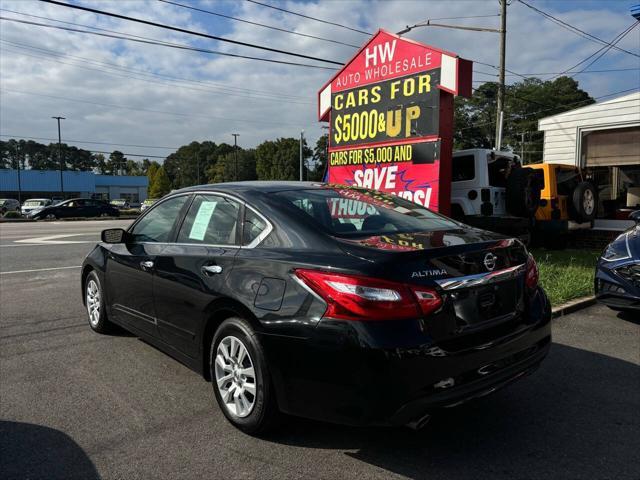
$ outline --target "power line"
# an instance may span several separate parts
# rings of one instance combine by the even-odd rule
[[[592,65],[612,48],[612,46],[620,41],[632,30],[637,26],[639,22],[635,22],[627,28],[621,32],[613,39],[612,43],[607,45],[600,48],[584,59],[566,70],[560,74],[553,77],[554,79],[578,67],[592,58],[598,56],[589,65],[576,73],[571,75],[572,76],[576,75],[583,72],[587,68]]]
[[[524,73],[521,75],[530,76],[555,75],[561,75],[567,73],[571,74],[572,73],[606,73],[617,72],[632,71],[636,71],[640,70],[640,68],[636,67],[630,68],[607,69],[595,70],[591,70],[582,72],[578,71],[553,72],[544,72]],[[482,72],[475,72],[478,73],[484,73]],[[508,75],[513,75],[512,73]]]
[[[340,27],[348,30],[360,33],[367,35],[372,35],[372,33],[354,28],[344,25],[326,20],[321,19],[306,15],[296,12],[288,10],[268,4],[253,0],[246,0],[252,3],[265,7],[284,12],[290,14],[322,23]]]
[[[130,110],[138,112],[142,111],[147,112],[186,117],[194,117],[221,120],[249,123],[266,124],[273,125],[273,121],[266,121],[243,119],[237,119],[226,117],[211,116],[192,113],[173,112],[135,107],[130,107],[122,105],[112,104],[72,98],[59,96],[49,95],[32,92],[18,91],[4,88],[0,88],[0,93],[5,92],[44,97],[59,100],[63,100],[101,106]],[[281,123],[279,125],[299,126],[299,124]]]
[[[168,0],[157,0],[164,3],[165,3],[200,12],[228,19],[253,25],[286,33],[333,43],[356,48],[359,48],[359,46],[346,43],[339,41],[303,33],[285,29],[248,20],[235,17],[188,5],[186,5],[176,2]]]
[[[534,115],[548,111],[557,109],[559,107],[569,107],[590,101],[587,99],[579,101],[563,104],[533,112],[530,112],[520,117],[525,118]],[[634,91],[638,91],[638,87],[634,88],[618,91],[603,95],[594,98],[594,100],[599,100],[604,98],[613,96]],[[480,127],[478,126],[494,125],[496,122],[484,122],[482,123],[474,124],[469,126],[457,129],[458,131],[467,130],[471,128]],[[507,115],[516,115],[511,113],[507,113]],[[594,105],[590,104],[588,105],[582,105],[585,106]],[[536,133],[542,133],[540,132],[533,132]],[[558,113],[566,113],[564,112],[560,112]]]
[[[0,16],[0,20],[10,21],[25,24],[38,26],[80,33],[84,33],[94,35],[142,43],[198,52],[201,53],[206,53],[238,58],[260,61],[279,64],[321,69],[328,70],[337,70],[337,68],[293,62],[288,61],[249,56],[218,51],[161,41],[157,41],[145,40],[128,36],[117,35],[77,29],[58,25],[52,25]]]
[[[522,0],[517,1],[532,10],[543,16],[566,29],[583,37],[604,45],[607,46],[611,46],[617,50],[640,58],[640,55],[616,46],[594,35],[584,31],[552,15],[537,8]]]
[[[290,104],[303,105],[309,105],[313,103],[297,100],[302,97],[269,95],[260,93],[253,93],[248,89],[248,94],[244,92],[238,92],[224,87],[208,86],[206,82],[196,80],[182,79],[152,72],[145,72],[140,70],[127,68],[106,62],[101,62],[76,56],[59,53],[44,49],[40,49],[36,47],[24,46],[18,43],[0,39],[0,43],[6,43],[20,49],[35,50],[35,53],[27,53],[2,47],[2,50],[8,51],[27,56],[87,70],[99,72],[121,78],[129,78],[156,84],[170,86],[203,92],[236,96],[241,98],[256,99],[282,102],[284,101]],[[47,58],[51,56],[82,60],[88,64],[101,65],[107,65],[107,68],[118,70],[117,72],[62,61],[57,58]],[[199,88],[192,86],[184,85],[177,82],[190,82],[204,85],[206,88]],[[164,79],[168,79],[168,81],[156,81],[145,77],[157,77]],[[138,76],[126,75],[118,71],[131,72]],[[41,54],[39,51],[46,52]]]
[[[450,20],[466,19],[473,18],[483,18],[496,17],[500,17],[500,14],[491,14],[489,15],[483,15],[465,16],[451,17],[429,18],[430,19],[423,21],[425,22],[429,20],[431,21]],[[424,22],[419,22],[422,23]]]
[[[42,2],[93,13],[152,26],[182,33],[243,46],[301,58],[339,65],[344,63],[335,61],[274,48],[226,38],[201,32],[191,30],[141,19],[119,14],[68,3],[60,2],[56,0],[39,0]]]
[[[153,146],[147,145],[127,144],[113,143],[93,141],[83,141],[77,140],[65,139],[65,143],[70,142],[72,143],[89,144],[128,147],[142,148],[163,149],[172,150],[176,150],[180,147]],[[10,134],[0,134],[0,137],[16,138],[36,140],[40,140],[55,141],[57,142],[57,138],[38,137]]]
[[[194,80],[181,77],[170,76],[153,72],[138,71],[156,76],[166,77],[172,79],[209,85],[215,88],[221,88],[232,91],[243,91],[251,93],[255,92],[276,97],[307,99],[307,96],[292,95],[255,89],[237,87],[235,86],[208,81]],[[117,34],[123,35],[164,44],[190,48],[190,45],[176,44],[151,38],[131,34],[124,32],[115,31],[87,25],[64,21],[46,17],[0,8],[0,11],[4,11],[29,17],[41,19],[86,28]],[[55,54],[56,52],[52,50],[43,49],[32,45],[2,40],[2,41],[27,48],[51,52]],[[73,56],[68,54],[63,54],[69,57],[78,58],[86,62],[87,58]],[[98,62],[117,67],[124,68],[120,65],[104,62]],[[312,66],[318,68],[334,70],[333,67]]]

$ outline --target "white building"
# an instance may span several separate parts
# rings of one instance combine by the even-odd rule
[[[627,95],[565,112],[539,120],[539,130],[544,131],[543,162],[548,163],[560,163],[580,167],[598,187],[599,195],[599,218],[621,218],[619,211],[626,208],[636,208],[640,202],[640,90]]]

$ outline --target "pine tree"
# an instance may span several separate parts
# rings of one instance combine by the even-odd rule
[[[163,167],[161,165],[158,169],[155,175],[154,174],[153,182],[150,188],[150,198],[159,198],[165,195],[170,192],[171,186],[170,180]]]

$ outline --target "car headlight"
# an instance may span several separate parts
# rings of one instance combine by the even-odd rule
[[[605,250],[602,255],[602,259],[606,261],[614,261],[626,259],[631,257],[628,244],[628,234],[623,234],[617,238],[607,246]]]

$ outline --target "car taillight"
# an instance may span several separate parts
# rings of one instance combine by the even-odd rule
[[[350,320],[384,320],[416,318],[422,315],[427,315],[439,308],[443,302],[437,291],[425,287],[413,286],[365,276],[341,274],[309,269],[296,269],[294,273],[303,282],[323,299],[328,304],[324,316],[334,318]]]
[[[529,253],[527,260],[527,267],[526,272],[525,283],[528,289],[533,290],[537,287],[539,276],[538,268],[533,256]]]

